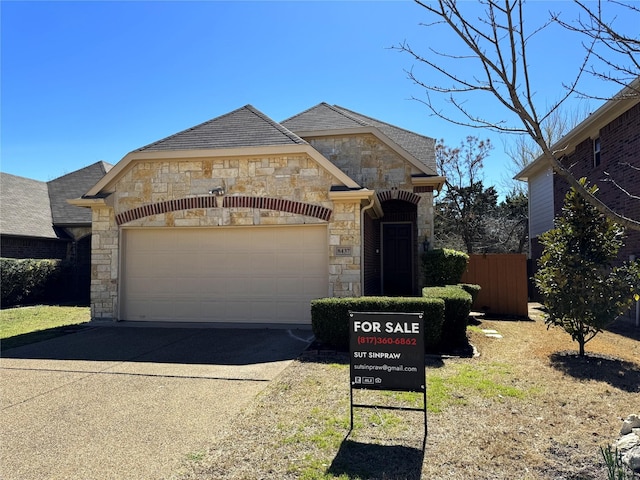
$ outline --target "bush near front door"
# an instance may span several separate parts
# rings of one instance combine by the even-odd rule
[[[349,348],[349,312],[400,312],[413,313],[424,312],[425,349],[430,350],[436,349],[440,344],[444,319],[445,305],[444,300],[436,298],[412,297],[349,297],[345,298],[324,298],[311,301],[311,313],[313,333],[318,341],[329,346],[344,350]]]

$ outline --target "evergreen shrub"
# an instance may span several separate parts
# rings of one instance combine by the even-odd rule
[[[59,278],[63,277],[68,270],[67,265],[62,261],[55,259],[26,259],[0,258],[1,286],[0,302],[3,308],[15,305],[42,301],[50,298],[54,293],[59,294],[56,282]]]
[[[404,312],[411,313],[424,312],[425,349],[430,350],[437,348],[440,344],[445,308],[445,303],[442,299],[419,297],[349,297],[345,298],[324,298],[313,300],[311,304],[312,330],[317,340],[323,343],[339,349],[349,349],[349,311],[358,312]]]
[[[444,319],[441,342],[445,346],[453,346],[461,344],[466,341],[466,329],[471,308],[472,302],[472,296],[459,285],[451,285],[442,287],[424,287],[422,293],[425,298],[435,298],[442,299],[445,304]]]
[[[422,265],[425,283],[426,286],[437,286],[454,285],[459,283],[467,267],[469,257],[466,253],[450,249],[439,249],[429,250],[422,254]]]

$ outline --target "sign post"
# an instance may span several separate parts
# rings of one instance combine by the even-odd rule
[[[353,429],[353,407],[424,411],[425,443],[427,432],[427,409],[425,370],[424,322],[422,313],[388,313],[366,312],[349,312],[350,320],[350,355],[351,429]],[[404,391],[424,393],[423,409],[353,404],[353,389]]]

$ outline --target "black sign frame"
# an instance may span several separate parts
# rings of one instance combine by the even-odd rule
[[[357,312],[349,311],[350,376],[351,430],[353,429],[353,407],[397,410],[424,411],[424,436],[423,447],[426,443],[427,429],[427,407],[425,363],[424,318],[423,312],[412,313],[396,312]],[[353,402],[353,389],[401,391],[423,393],[423,408],[418,408],[357,404]]]

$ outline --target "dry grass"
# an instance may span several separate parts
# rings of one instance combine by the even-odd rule
[[[503,339],[486,338],[479,328],[470,329],[469,338],[481,354],[475,358],[431,358],[427,370],[429,407],[427,443],[423,452],[423,413],[368,409],[355,409],[355,429],[349,433],[350,415],[348,360],[347,354],[306,354],[287,369],[234,423],[224,439],[212,445],[206,454],[185,461],[185,469],[175,477],[189,479],[456,479],[591,480],[606,478],[598,448],[616,441],[623,417],[640,411],[640,331],[623,322],[613,331],[603,332],[587,345],[588,358],[580,359],[568,352],[577,350],[567,334],[557,329],[547,330],[537,311],[531,313],[535,321],[505,321],[484,319],[479,327],[499,330]],[[421,395],[356,391],[358,403],[421,405]]]

